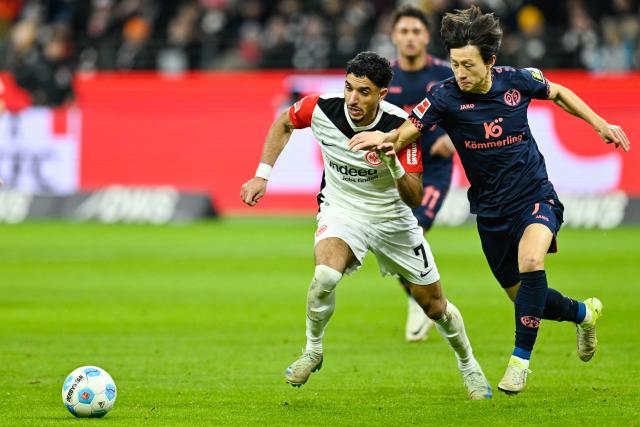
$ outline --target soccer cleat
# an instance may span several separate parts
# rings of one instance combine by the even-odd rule
[[[416,342],[426,340],[429,330],[433,327],[434,323],[424,312],[423,308],[412,298],[408,298],[408,309],[405,333],[406,342]]]
[[[527,374],[531,373],[531,372],[521,359],[515,356],[511,356],[505,373],[498,385],[498,389],[507,394],[516,394],[525,388]]]
[[[461,370],[464,383],[467,389],[469,398],[472,400],[482,400],[492,398],[492,390],[478,362],[474,358],[469,367],[463,368]]]
[[[309,350],[303,352],[302,356],[292,363],[285,371],[285,381],[295,387],[299,387],[307,381],[311,373],[321,369],[323,361],[323,355]]]
[[[596,350],[597,345],[596,328],[596,324],[598,320],[602,315],[603,304],[596,298],[589,298],[583,302],[590,315],[590,320],[576,325],[577,347],[577,352],[580,359],[585,362],[589,361],[593,356]]]

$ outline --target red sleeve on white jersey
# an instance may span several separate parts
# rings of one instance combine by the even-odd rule
[[[311,126],[311,121],[313,112],[318,102],[319,95],[309,95],[294,103],[289,109],[289,115],[292,122],[296,129],[302,129]]]
[[[418,173],[423,172],[422,156],[422,152],[421,145],[418,140],[408,145],[401,150],[397,155],[406,172],[411,173]]]

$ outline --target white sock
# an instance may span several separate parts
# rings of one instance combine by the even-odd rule
[[[324,265],[318,265],[315,269],[315,273],[310,285],[307,297],[307,306],[306,335],[307,339],[306,350],[322,354],[323,348],[322,340],[326,326],[332,315],[335,309],[335,289],[342,276],[340,272]]]
[[[448,300],[445,313],[440,319],[435,320],[436,328],[442,337],[446,339],[450,347],[454,350],[459,369],[463,369],[475,363],[470,343],[466,335],[462,316],[458,309]]]
[[[580,323],[580,325],[585,325],[590,323],[592,319],[592,315],[590,309],[589,311],[589,307],[585,305],[585,315],[584,319]]]

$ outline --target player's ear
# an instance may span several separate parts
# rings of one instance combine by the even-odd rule
[[[393,45],[397,47],[397,40],[395,27],[394,27],[391,32],[391,40]]]
[[[388,88],[381,88],[380,91],[379,96],[379,100],[382,101],[386,96],[388,92]]]
[[[495,54],[493,55],[492,55],[490,59],[486,64],[488,68],[490,68],[494,66],[496,62],[496,58],[497,58]]]

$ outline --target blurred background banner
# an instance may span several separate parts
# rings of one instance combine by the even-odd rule
[[[215,199],[217,208],[224,214],[273,213],[313,213],[316,209],[315,199],[323,169],[320,151],[309,130],[296,131],[277,164],[269,186],[269,195],[255,208],[249,210],[240,202],[239,187],[251,176],[259,159],[265,135],[275,116],[299,97],[316,92],[341,92],[344,75],[333,73],[308,75],[289,72],[244,72],[190,73],[179,76],[169,76],[153,72],[79,74],[75,83],[77,101],[72,108],[27,107],[4,114],[0,120],[0,173],[11,187],[35,194],[68,194],[77,191],[93,191],[112,185],[135,186],[172,186],[182,191],[204,193]],[[567,115],[551,103],[535,102],[529,109],[531,127],[547,163],[550,176],[560,194],[578,196],[599,195],[620,191],[632,197],[640,197],[640,154],[637,149],[624,154],[603,144],[595,132],[580,120]],[[640,140],[640,72],[621,75],[598,75],[575,71],[553,71],[546,74],[550,80],[570,87],[597,111],[613,123],[623,123],[630,141]],[[468,184],[458,163],[454,172],[453,188],[465,188]]]
[[[254,173],[269,126],[279,113],[307,93],[342,92],[344,77],[340,69],[358,52],[369,48],[393,60],[396,54],[390,37],[392,9],[410,2],[425,10],[431,23],[429,53],[446,58],[439,36],[439,23],[445,11],[469,6],[465,1],[407,1],[195,0],[167,1],[133,0],[72,1],[5,0],[0,2],[0,93],[0,176],[6,182],[2,210],[16,213],[23,204],[6,205],[19,193],[34,197],[70,196],[82,192],[96,192],[112,186],[143,188],[171,188],[182,194],[199,194],[209,198],[221,214],[314,214],[323,168],[320,151],[309,129],[296,131],[273,171],[267,195],[256,208],[249,209],[240,202],[239,187]],[[640,6],[637,1],[602,2],[583,0],[565,1],[475,1],[501,18],[505,36],[497,64],[540,67],[551,81],[570,87],[610,123],[622,125],[631,141],[640,141]],[[640,150],[623,154],[605,145],[587,125],[550,103],[534,101],[529,110],[530,123],[555,187],[568,204],[581,207],[567,212],[567,224],[607,226],[640,217],[633,208],[640,192]],[[438,220],[452,225],[468,220],[465,190],[468,184],[456,158],[452,191]]]

